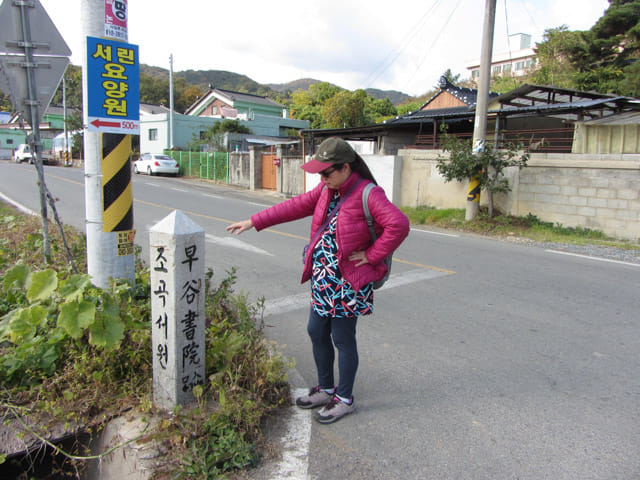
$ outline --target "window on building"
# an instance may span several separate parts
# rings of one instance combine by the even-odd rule
[[[478,78],[480,75],[480,71],[477,69],[473,70],[472,71],[472,78]]]
[[[205,138],[205,133],[207,132],[203,131],[199,131],[199,138],[200,140],[204,140]]]
[[[13,140],[14,139],[6,139],[6,144],[9,145],[14,143]]]
[[[158,137],[158,132],[157,128],[151,128],[153,129],[149,129],[148,135],[149,141],[157,141]]]
[[[213,115],[217,115],[218,113],[218,107],[216,106],[212,106],[211,109],[211,114]]]
[[[520,61],[521,62],[517,62],[515,66],[515,70],[523,70],[524,68],[524,62]]]
[[[526,60],[526,68],[529,68],[533,66],[534,65],[534,61],[533,59],[530,59]]]
[[[511,64],[507,64],[503,66],[503,72],[506,73],[511,71],[512,70],[512,66]]]
[[[493,74],[497,74],[501,73],[502,69],[503,68],[499,65],[495,66],[493,66],[492,70]]]

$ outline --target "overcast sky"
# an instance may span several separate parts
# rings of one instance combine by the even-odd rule
[[[468,78],[467,64],[480,56],[485,0],[327,0],[302,2],[298,0],[181,0],[129,0],[128,42],[139,46],[140,63],[169,69],[169,54],[174,57],[174,71],[193,70],[226,70],[246,75],[259,83],[284,83],[302,78],[312,78],[333,83],[346,89],[373,88],[398,90],[413,95],[420,95],[435,86],[440,75],[448,68],[463,78]],[[609,5],[608,0],[497,0],[493,54],[509,51],[508,34],[531,33],[534,42],[541,40],[544,30],[566,24],[573,31],[590,29]],[[82,65],[82,48],[80,8],[81,0],[40,0],[73,52],[72,63]],[[512,44],[511,51],[519,48]]]

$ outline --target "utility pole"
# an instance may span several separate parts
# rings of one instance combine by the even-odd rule
[[[116,134],[99,127],[108,123],[98,119],[91,121],[89,117],[95,105],[105,106],[126,105],[120,92],[128,92],[137,86],[133,81],[129,82],[122,72],[126,70],[119,61],[119,47],[111,46],[112,40],[99,40],[115,37],[116,41],[126,40],[126,0],[107,2],[103,0],[81,0],[81,15],[83,46],[83,109],[85,113],[84,148],[87,253],[87,270],[95,285],[102,288],[108,288],[111,279],[123,279],[133,282],[135,278],[135,259],[133,251],[133,216],[130,163],[131,143],[130,135]],[[102,59],[108,59],[108,70],[104,70],[104,81],[89,80],[89,74]],[[114,19],[113,12],[105,12],[108,2],[111,8],[120,8],[115,16],[124,21],[124,26],[107,24],[107,19]],[[116,116],[117,124],[135,125],[131,121],[122,122]],[[101,42],[97,47],[92,44],[96,39]],[[123,43],[123,50],[129,51],[127,44]],[[93,46],[89,60],[89,44]],[[126,62],[133,61],[133,57],[127,57]],[[133,108],[138,109],[137,100]]]
[[[473,143],[473,152],[478,153],[483,151],[485,147],[485,142],[490,79],[496,5],[496,0],[486,0],[482,45],[478,91],[474,122]],[[469,185],[465,220],[472,220],[476,216],[479,209],[480,197],[480,179],[481,171],[477,171],[475,176],[470,179]]]
[[[63,87],[63,118],[64,140],[64,151],[63,156],[64,162],[64,166],[68,166],[70,164],[69,159],[70,159],[69,150],[69,134],[67,126],[67,112],[66,89],[66,80],[63,75],[62,83]]]
[[[174,55],[170,54],[169,59],[169,66],[170,64],[169,73],[169,85],[170,89],[169,100],[170,105],[169,106],[170,111],[169,114],[169,147],[172,151],[174,147],[174,129],[173,120],[174,102],[173,79],[173,56]]]

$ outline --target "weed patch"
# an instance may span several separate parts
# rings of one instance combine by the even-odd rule
[[[41,241],[39,220],[18,214],[0,204],[0,228],[3,234],[0,244],[0,412],[4,424],[20,421],[33,437],[45,443],[52,430],[61,426],[66,432],[96,434],[112,417],[132,409],[163,418],[146,436],[167,452],[155,474],[169,478],[218,478],[226,472],[255,465],[260,460],[261,424],[265,416],[288,401],[289,394],[285,371],[290,365],[263,336],[262,301],[251,306],[245,296],[234,293],[235,271],[231,271],[216,285],[211,271],[206,277],[206,384],[193,389],[197,400],[192,406],[177,409],[168,416],[156,411],[152,404],[152,366],[149,271],[137,262],[135,287],[117,281],[107,289],[94,288],[87,275],[73,274],[61,249],[59,236],[52,232],[52,254],[50,264],[43,268],[33,254]],[[65,478],[65,471],[76,475],[88,461],[86,449],[77,443],[70,453],[49,444],[65,461],[54,478]],[[67,237],[79,265],[85,265],[85,237],[70,229]],[[0,452],[0,462],[10,466],[16,462]]]
[[[402,207],[401,209],[408,217],[412,224],[427,225],[499,237],[521,237],[540,242],[551,242],[577,244],[581,245],[590,244],[614,246],[620,248],[639,249],[640,247],[629,242],[609,237],[601,231],[578,227],[567,227],[557,223],[546,222],[531,214],[522,217],[500,214],[490,217],[486,209],[481,208],[476,218],[470,221],[465,221],[465,209],[440,209],[420,206],[422,207]]]

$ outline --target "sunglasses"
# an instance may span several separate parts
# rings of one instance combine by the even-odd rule
[[[329,168],[328,168],[318,173],[324,178],[327,178],[335,171],[340,169],[334,166]]]

